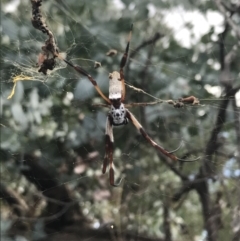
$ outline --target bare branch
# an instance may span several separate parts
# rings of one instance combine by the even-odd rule
[[[170,212],[169,208],[170,210],[169,203],[170,203],[168,199],[167,201],[168,198],[166,198],[165,202],[164,200],[163,209],[163,217],[164,221],[163,225],[164,227],[165,241],[172,241],[172,237],[170,221]]]
[[[37,72],[41,72],[46,75],[47,74],[47,70],[53,70],[55,66],[56,62],[55,59],[58,55],[58,49],[52,32],[47,26],[43,19],[40,8],[42,3],[42,0],[31,0],[32,8],[32,23],[33,27],[48,35],[48,39],[45,41],[45,45],[43,46],[42,47],[42,53],[39,54],[38,61],[38,65],[40,68]]]
[[[169,167],[171,171],[172,170],[179,178],[181,178],[182,181],[188,181],[188,177],[183,174],[179,169],[177,169],[175,165],[170,162],[164,157],[159,153],[157,153],[159,158],[163,161],[165,165]]]
[[[227,11],[223,5],[222,4],[220,0],[214,0],[218,8],[222,13],[225,17],[227,21],[232,28],[236,34],[239,40],[240,40],[240,29],[234,21],[232,20],[231,15],[230,17]]]
[[[135,58],[134,57],[140,50],[148,45],[155,44],[158,40],[164,36],[164,35],[160,34],[162,33],[157,32],[154,36],[143,42],[136,48],[132,51],[131,52],[129,56],[129,59]],[[127,66],[126,65],[125,76],[128,76],[129,69],[130,67],[130,62],[131,64],[130,60]]]

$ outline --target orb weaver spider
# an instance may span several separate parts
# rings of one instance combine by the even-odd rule
[[[115,184],[114,178],[113,157],[113,145],[114,141],[113,132],[113,127],[116,126],[126,125],[130,121],[137,129],[144,138],[155,148],[163,154],[171,159],[175,161],[190,162],[197,160],[198,158],[190,161],[181,159],[172,154],[177,151],[180,147],[175,150],[170,152],[166,150],[158,144],[150,137],[136,118],[125,106],[129,106],[132,104],[126,105],[124,103],[126,93],[125,89],[124,68],[128,59],[129,47],[131,39],[133,25],[131,25],[131,29],[128,37],[127,44],[126,48],[120,63],[120,72],[116,71],[109,74],[109,97],[105,96],[98,86],[97,83],[92,76],[79,65],[75,65],[69,61],[65,59],[60,57],[69,66],[73,68],[80,74],[87,77],[101,97],[107,102],[106,106],[110,108],[107,116],[105,132],[105,154],[103,162],[102,173],[105,174],[108,165],[110,166],[109,173],[109,177],[110,185],[116,187],[120,185],[122,178],[118,184]],[[135,103],[141,105],[147,105],[147,103]]]

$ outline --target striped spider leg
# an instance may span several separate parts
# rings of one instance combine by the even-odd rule
[[[189,162],[193,162],[200,158],[197,158],[193,160],[187,160],[181,159],[177,157],[174,155],[172,154],[175,152],[181,147],[181,145],[175,150],[170,152],[166,150],[155,142],[147,133],[139,122],[133,114],[127,109],[126,110],[126,116],[132,123],[137,129],[144,138],[155,148],[163,154],[168,157],[174,161]],[[146,104],[148,103],[143,103]]]
[[[120,63],[120,72],[115,71],[109,74],[109,96],[107,97],[105,96],[98,86],[97,83],[91,75],[80,66],[72,64],[71,62],[59,56],[58,57],[67,63],[71,67],[75,69],[79,74],[86,76],[93,85],[99,94],[107,103],[101,105],[110,109],[107,116],[105,132],[105,153],[103,162],[102,173],[106,173],[107,168],[109,165],[109,179],[110,185],[115,187],[120,185],[122,178],[118,184],[115,184],[114,178],[113,155],[113,143],[114,145],[113,128],[115,126],[119,126],[128,124],[129,119],[145,139],[155,148],[163,154],[171,159],[175,161],[185,161],[173,155],[173,152],[177,151],[179,148],[175,151],[169,152],[152,140],[132,113],[127,109],[125,107],[123,103],[125,98],[125,89],[124,70],[128,57],[129,47],[131,39],[132,27],[131,27],[126,48]],[[146,103],[142,103],[139,105],[146,105]]]

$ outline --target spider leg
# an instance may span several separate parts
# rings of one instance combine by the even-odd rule
[[[195,161],[201,157],[199,157],[196,159],[190,161],[181,159],[173,155],[173,151],[171,152],[170,152],[166,150],[162,147],[159,145],[154,141],[152,139],[146,132],[143,128],[142,126],[135,117],[130,111],[126,109],[127,113],[126,116],[133,124],[147,141],[155,148],[161,152],[163,154],[171,159],[175,161],[190,162]],[[176,150],[177,150],[180,148],[178,147]]]
[[[169,153],[174,153],[180,149],[183,143],[183,141],[181,141],[180,145],[174,150],[173,151],[169,151]]]
[[[115,184],[114,181],[114,177],[113,158],[113,145],[114,141],[113,134],[113,129],[111,117],[108,116],[107,119],[106,123],[105,142],[105,154],[103,164],[102,173],[104,174],[109,163],[110,167],[109,172],[109,177],[110,185],[117,187],[120,185],[123,178],[121,178],[118,184]]]
[[[193,162],[201,158],[199,157],[196,158],[192,160],[187,160],[179,158],[177,158],[178,161],[185,162]],[[180,149],[183,143],[183,141],[181,141],[180,145],[174,150],[173,151],[169,151],[170,154],[174,153]]]
[[[94,86],[96,90],[99,94],[107,103],[111,104],[110,100],[106,97],[98,86],[97,83],[90,74],[81,67],[79,65],[75,65],[73,64],[69,61],[65,59],[60,57],[60,55],[57,56],[60,58],[71,67],[75,69],[78,73],[87,77],[93,85]]]
[[[158,101],[149,102],[135,103],[131,103],[125,104],[123,105],[127,108],[129,108],[137,106],[147,106],[159,104],[163,103],[163,101],[161,100],[156,100]]]
[[[127,44],[124,55],[123,56],[120,63],[120,80],[122,84],[122,94],[121,101],[124,101],[125,97],[125,92],[126,94],[125,88],[125,84],[123,68],[125,67],[127,61],[129,49],[131,39],[132,35],[133,23],[131,26],[130,32],[128,38]]]

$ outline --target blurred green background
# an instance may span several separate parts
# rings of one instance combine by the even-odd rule
[[[239,5],[233,1],[224,5],[217,1],[173,1],[118,0],[90,1],[42,1],[42,14],[48,26],[54,34],[60,53],[75,64],[79,64],[93,76],[104,93],[108,96],[108,74],[115,70],[119,71],[119,64],[125,48],[130,25],[134,24],[129,58],[125,71],[126,83],[147,92],[150,96],[127,87],[126,103],[155,101],[151,96],[164,100],[180,98],[193,95],[201,101],[199,106],[185,106],[179,109],[165,103],[152,106],[130,108],[136,117],[155,141],[168,150],[173,150],[183,143],[176,156],[191,159],[200,156],[198,161],[191,163],[173,163],[150,146],[131,124],[114,130],[114,161],[117,181],[121,176],[125,177],[121,188],[114,188],[109,185],[108,174],[102,176],[101,169],[104,152],[104,137],[107,108],[92,105],[103,102],[88,80],[58,60],[55,69],[46,75],[39,73],[36,63],[47,36],[33,28],[31,21],[31,2],[26,0],[18,1],[2,1],[1,3],[1,127],[1,240],[70,240],[163,240],[167,241],[218,240],[240,240],[240,188],[240,141],[239,52],[237,31],[239,27]],[[7,99],[13,87],[12,78],[19,75],[32,78],[17,82],[15,94],[11,99]],[[117,50],[117,55],[110,57],[105,54],[112,49]],[[93,68],[96,61],[101,63],[100,69]]]

